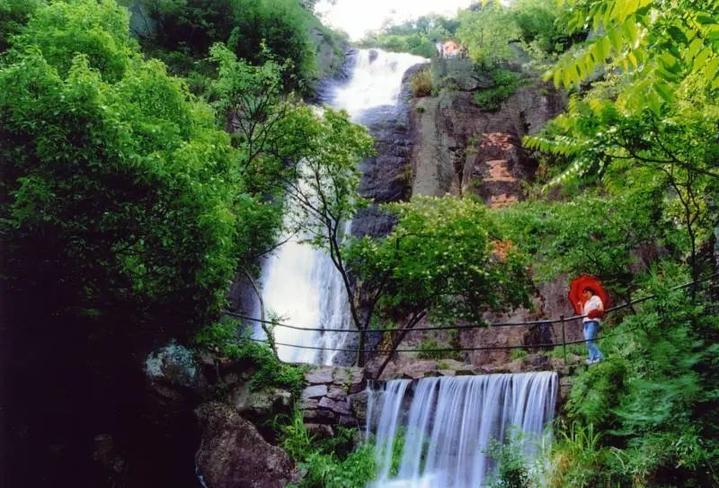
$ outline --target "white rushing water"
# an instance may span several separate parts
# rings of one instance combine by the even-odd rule
[[[308,328],[336,328],[347,329],[352,327],[347,295],[341,276],[326,253],[299,242],[301,238],[295,237],[280,247],[265,263],[261,279],[262,295],[266,311],[279,315],[284,322]],[[409,54],[391,53],[376,50],[359,50],[348,81],[338,83],[329,90],[330,107],[346,110],[354,121],[359,121],[367,110],[388,105],[397,105],[400,93],[402,77],[408,68],[426,60]],[[350,334],[339,333],[300,331],[277,326],[275,330],[276,342],[314,347],[340,348]],[[278,346],[278,353],[281,359],[288,362],[301,362],[317,364],[333,364],[338,352]]]
[[[395,380],[387,382],[384,389],[370,390],[369,395],[367,427],[369,431],[376,423],[376,448],[379,476],[372,488],[479,488],[488,484],[495,469],[495,462],[489,450],[494,442],[505,442],[512,436],[518,435],[526,460],[531,461],[537,453],[537,447],[546,434],[545,427],[554,417],[558,383],[557,374],[552,372],[425,378],[413,383],[409,380]],[[395,439],[400,431],[404,437],[399,467],[395,477],[390,474]]]

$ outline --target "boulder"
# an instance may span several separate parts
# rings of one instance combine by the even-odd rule
[[[347,392],[342,388],[333,386],[329,391],[330,392],[325,392],[326,396],[331,399],[337,401],[345,401],[347,397]]]
[[[202,433],[200,447],[196,455],[196,462],[198,474],[207,488],[281,488],[295,481],[296,475],[293,463],[283,450],[266,442],[251,423],[243,418],[230,406],[215,401],[200,406],[196,411]]]
[[[334,436],[334,429],[330,425],[324,424],[317,424],[309,423],[305,425],[305,426],[309,434],[317,437],[322,439],[332,437]]]
[[[309,410],[318,409],[319,407],[319,399],[313,399],[302,399],[300,404],[300,408],[303,410]]]
[[[200,368],[191,351],[185,347],[174,343],[169,344],[149,354],[145,361],[145,373],[147,378],[154,383],[161,383],[177,387],[191,389],[196,389],[206,384],[200,372]]]
[[[279,413],[285,413],[289,412],[292,401],[292,396],[290,392],[279,388],[268,388],[257,391],[252,390],[249,383],[243,383],[231,392],[232,403],[239,413],[251,419],[264,419],[269,418]]]

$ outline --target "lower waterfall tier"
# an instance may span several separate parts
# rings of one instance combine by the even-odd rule
[[[373,486],[377,488],[477,488],[486,485],[491,479],[496,463],[490,452],[496,443],[504,443],[515,437],[528,461],[538,453],[538,443],[544,442],[549,434],[545,429],[554,417],[558,383],[557,374],[552,372],[533,373],[427,378],[414,382],[410,380],[395,380],[387,382],[382,389],[374,389],[370,392],[367,430],[375,433],[379,478]],[[399,464],[393,467],[393,452],[401,448]],[[403,444],[395,446],[399,439],[403,439]]]

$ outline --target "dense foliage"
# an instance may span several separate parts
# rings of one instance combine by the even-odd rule
[[[365,443],[354,449],[358,430],[339,427],[337,432],[333,437],[322,440],[315,439],[308,431],[300,411],[296,411],[290,423],[284,428],[282,446],[294,460],[298,462],[304,474],[301,481],[296,485],[292,485],[298,488],[363,488],[376,477],[376,463],[373,443]]]
[[[522,79],[520,75],[509,70],[500,68],[494,68],[488,72],[493,86],[476,91],[474,95],[474,102],[485,111],[495,112],[500,109],[503,102],[513,95],[522,83]]]
[[[46,304],[50,313],[104,314],[112,310],[147,320],[174,320],[186,328],[218,311],[224,302],[224,290],[235,269],[235,253],[254,231],[247,226],[243,237],[241,207],[249,209],[258,204],[242,194],[242,180],[233,161],[233,151],[226,134],[215,128],[211,109],[188,94],[183,82],[168,75],[160,62],[142,60],[128,32],[126,13],[111,2],[86,1],[70,3],[56,2],[40,9],[17,39],[0,74],[1,161],[3,170],[2,201],[3,268],[6,282],[17,293],[32,294],[52,283],[61,283]]]
[[[10,47],[11,37],[19,32],[29,19],[30,15],[34,12],[37,7],[44,3],[43,0],[2,0],[0,3],[0,54]]]
[[[601,276],[617,295],[628,298],[635,273],[656,258],[656,246],[664,246],[663,252],[674,252],[680,257],[685,249],[682,237],[673,227],[670,215],[663,214],[660,190],[648,181],[643,181],[641,187],[608,195],[582,194],[562,203],[534,202],[522,203],[497,212],[496,217],[505,231],[520,248],[534,256],[533,271],[537,280],[551,279],[562,273],[577,275],[583,272]],[[636,253],[641,248],[646,250],[644,255]]]
[[[225,318],[202,329],[195,335],[195,343],[200,349],[220,357],[237,361],[253,373],[248,385],[253,390],[258,390],[277,387],[288,389],[297,399],[304,384],[304,377],[305,367],[283,363],[278,359],[274,351],[265,343],[253,341],[247,334],[248,329],[241,329],[236,321]]]
[[[711,412],[716,410],[718,380],[716,369],[719,353],[715,342],[719,323],[701,300],[694,303],[688,300],[686,290],[671,290],[669,286],[686,281],[689,276],[669,267],[649,276],[643,291],[657,294],[661,298],[645,303],[637,314],[625,318],[603,345],[610,359],[580,376],[575,384],[567,409],[570,422],[575,422],[575,429],[592,429],[599,437],[592,445],[584,447],[579,458],[566,463],[556,462],[552,486],[605,486],[619,484],[623,486],[711,486],[718,482],[714,467],[717,461],[717,423]],[[570,438],[557,446],[556,453],[557,460],[569,454],[573,442]]]
[[[444,321],[468,320],[481,323],[484,312],[527,304],[528,289],[523,255],[510,246],[504,253],[497,251],[502,238],[483,204],[473,199],[415,197],[410,203],[391,204],[388,208],[397,216],[397,224],[388,236],[381,238],[366,237],[353,242],[349,251],[351,264],[362,287],[369,290],[370,311],[377,310],[383,319],[401,324],[401,330],[390,334],[387,340],[390,354],[399,345],[409,330],[427,316]]]
[[[719,64],[714,33],[718,28],[716,3],[646,1],[638,2],[605,1],[563,2],[570,31],[594,30],[596,34],[564,54],[548,76],[568,88],[590,81],[583,91],[574,93],[567,112],[553,121],[540,136],[527,139],[527,144],[545,155],[544,190],[551,190],[562,199],[557,203],[530,202],[509,210],[502,216],[520,244],[535,246],[536,270],[574,273],[588,270],[605,279],[619,296],[654,294],[658,297],[635,308],[634,314],[619,319],[602,344],[609,360],[578,374],[567,409],[567,423],[553,452],[550,486],[713,486],[719,482],[715,470],[717,461],[716,420],[708,413],[716,408],[717,375],[716,324],[711,311],[716,305],[716,290],[672,289],[672,285],[703,278],[716,272],[714,232],[719,222],[715,201],[719,192],[719,174],[715,173],[717,148],[716,68]]]
[[[510,11],[497,0],[488,1],[480,8],[472,10],[466,10],[460,13],[459,18],[460,23],[457,33],[459,40],[467,49],[470,58],[483,68],[492,68],[501,62],[506,61],[515,57],[515,52],[510,43],[519,38],[520,30],[514,22]]]
[[[389,25],[377,32],[371,33],[362,40],[360,44],[367,47],[377,47],[396,52],[406,52],[425,57],[430,58],[436,54],[436,43],[444,41],[453,37],[457,28],[458,20],[434,15],[428,15],[397,25]]]
[[[319,40],[326,42],[336,51],[341,51],[342,41],[338,35],[322,25],[307,6],[295,0],[142,0],[149,27],[137,33],[149,51],[157,54],[179,73],[190,74],[194,79],[206,77],[210,69],[204,61],[212,45],[218,42],[225,43],[236,55],[252,65],[262,65],[267,62],[275,60],[286,66],[282,73],[283,84],[286,89],[299,89],[307,93],[318,74],[316,55]]]
[[[387,237],[380,239],[366,238],[355,243],[354,260],[361,262],[360,279],[372,282],[386,290],[380,304],[393,314],[406,317],[430,312],[445,319],[480,319],[484,309],[504,307],[508,304],[519,305],[526,299],[523,276],[524,262],[521,255],[511,250],[501,257],[494,253],[494,245],[501,237],[488,217],[484,205],[472,199],[432,198],[415,198],[411,203],[393,204],[389,207],[398,216],[398,223]]]

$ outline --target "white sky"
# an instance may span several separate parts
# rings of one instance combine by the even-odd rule
[[[465,8],[478,0],[336,0],[335,5],[329,5],[326,0],[320,0],[317,6],[317,11],[326,23],[334,27],[347,32],[352,40],[360,40],[367,32],[378,29],[388,20],[397,23],[432,13],[448,16],[454,16],[459,8]]]

